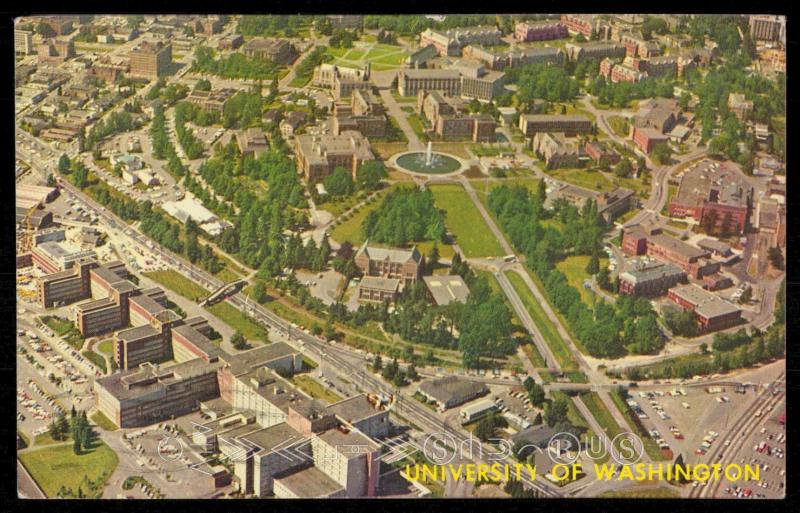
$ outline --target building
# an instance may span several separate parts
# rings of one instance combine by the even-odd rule
[[[689,276],[696,279],[719,271],[720,267],[719,262],[714,262],[709,259],[711,254],[709,251],[697,248],[679,240],[662,233],[661,229],[636,225],[623,231],[622,249],[627,255],[634,256],[646,255],[664,262],[672,263],[678,266]]]
[[[152,79],[156,79],[165,75],[169,72],[172,64],[172,44],[160,41],[143,41],[129,52],[130,66],[130,76]]]
[[[226,88],[209,91],[192,90],[186,98],[187,102],[197,105],[205,111],[212,112],[222,113],[227,102],[236,92],[234,89]]]
[[[236,132],[236,140],[240,151],[243,156],[250,156],[257,158],[263,153],[269,150],[269,145],[262,129],[257,127],[253,127],[242,130]]]
[[[280,122],[279,127],[282,137],[287,140],[294,136],[295,133],[303,123],[305,123],[307,116],[306,112],[302,111],[291,111],[286,113],[284,119]]]
[[[697,326],[704,332],[714,331],[728,328],[741,323],[741,309],[696,285],[692,284],[686,284],[669,289],[668,298],[683,309],[694,313]]]
[[[722,290],[733,286],[733,282],[730,278],[718,273],[717,273],[703,277],[702,285],[703,289],[710,291]]]
[[[584,145],[583,149],[587,156],[593,160],[596,165],[599,165],[603,159],[610,165],[616,165],[621,159],[621,157],[615,149],[600,141],[593,141],[587,140]]]
[[[544,160],[547,169],[552,169],[560,167],[577,167],[580,159],[584,156],[583,148],[580,140],[574,137],[568,138],[562,133],[538,132],[534,134],[532,141],[532,149],[538,156]]]
[[[587,133],[591,132],[593,128],[591,120],[581,115],[548,115],[526,114],[519,117],[519,128],[526,137],[531,137],[535,134],[541,132],[556,132],[563,133],[567,136],[574,136],[578,134]]]
[[[350,96],[354,90],[370,90],[372,87],[370,81],[370,76],[371,68],[368,62],[364,69],[344,67],[327,63],[323,63],[314,69],[314,75],[312,81],[312,85],[318,87],[331,90],[333,95],[336,100],[342,99]]]
[[[480,61],[484,63],[489,69],[496,70],[501,70],[516,66],[541,63],[548,64],[559,64],[563,63],[565,56],[564,52],[559,48],[552,47],[532,48],[514,48],[510,50],[502,52],[493,51],[477,45],[469,45],[463,49],[463,53],[464,57]]]
[[[242,35],[238,34],[233,34],[220,38],[218,44],[218,49],[225,51],[231,51],[236,49],[240,47],[244,44],[244,39]]]
[[[613,64],[610,59],[606,58],[600,63],[600,74],[614,83],[623,82],[627,82],[636,83],[648,77],[648,74],[623,63]]]
[[[713,232],[743,233],[746,225],[752,200],[752,188],[741,174],[729,166],[706,159],[693,165],[684,172],[680,179],[678,190],[669,203],[669,217],[692,217],[704,227],[711,227]]]
[[[95,252],[90,250],[83,250],[77,247],[67,243],[63,244],[55,241],[46,241],[34,246],[31,251],[32,261],[36,265],[46,273],[53,273],[67,270],[72,268],[75,263],[83,259],[96,257]]]
[[[666,134],[672,130],[681,119],[682,115],[682,111],[677,101],[673,99],[652,99],[642,104],[637,114],[633,117],[632,124],[634,128],[649,128],[657,130],[660,134]]]
[[[78,262],[69,270],[47,274],[37,280],[37,290],[39,303],[44,309],[59,305],[69,304],[91,297],[90,277],[89,272],[98,265],[94,259],[85,259]]]
[[[335,415],[342,422],[346,423],[367,436],[374,438],[386,437],[390,432],[389,410],[383,402],[375,395],[360,394],[332,404],[327,407],[327,411]]]
[[[33,32],[18,29],[14,29],[14,45],[15,53],[26,55],[32,54],[34,49],[33,44]]]
[[[773,200],[764,198],[759,201],[757,209],[756,218],[757,226],[759,233],[765,235],[769,247],[778,247],[783,248],[786,244],[786,210],[785,205]]]
[[[340,135],[342,131],[355,130],[367,137],[375,137],[380,138],[385,136],[388,123],[383,105],[375,99],[371,93],[365,90],[356,90],[352,92],[350,104],[336,103],[331,125],[333,134]]]
[[[768,15],[749,15],[749,26],[751,38],[756,41],[785,42],[785,26],[786,20],[784,16]]]
[[[602,43],[592,42],[590,43],[569,43],[564,46],[567,58],[571,61],[579,62],[585,60],[601,60],[605,58],[621,58],[625,56],[626,50],[624,46],[613,43]]]
[[[592,38],[593,32],[601,39],[609,39],[612,28],[597,16],[591,15],[578,15],[566,14],[561,16],[560,21],[566,27],[570,33],[581,34],[588,39]]]
[[[403,285],[414,283],[420,278],[424,265],[424,257],[414,245],[411,249],[392,248],[369,245],[369,241],[365,241],[355,255],[355,263],[365,276],[389,278],[396,278],[402,280]]]
[[[419,91],[437,91],[449,96],[459,96],[461,85],[461,75],[458,70],[450,69],[416,69],[412,70],[402,70],[398,72],[398,91],[401,96],[416,96]]]
[[[569,37],[568,28],[562,23],[550,21],[544,21],[542,22],[521,22],[516,25],[514,35],[517,41],[525,42],[551,40]]]
[[[65,41],[63,40],[51,39],[43,42],[39,46],[37,51],[38,55],[38,61],[44,63],[50,62],[53,63],[59,63],[72,58],[76,56],[74,41],[70,40]]]
[[[632,138],[634,143],[644,152],[649,154],[658,144],[666,144],[669,140],[669,136],[665,135],[656,129],[650,128],[642,128],[633,126]]]
[[[479,44],[489,46],[493,46],[501,43],[502,33],[497,27],[477,27],[459,28],[443,31],[427,29],[420,34],[420,46],[433,45],[436,49],[438,54],[443,57],[453,56],[457,56],[461,54],[461,50],[464,46],[472,44]]]
[[[586,201],[592,200],[596,203],[599,215],[608,225],[620,215],[635,205],[636,199],[633,191],[623,188],[618,188],[612,191],[603,193],[580,187],[570,184],[563,184],[561,187],[552,192],[548,199],[554,200],[558,198],[563,198],[580,208],[582,208]]]
[[[498,71],[486,70],[483,64],[476,62],[471,63],[463,61],[454,66],[461,73],[460,82],[460,93],[463,98],[473,98],[483,101],[490,102],[497,96],[503,93],[505,81],[505,73]]]
[[[297,58],[298,54],[296,49],[289,41],[284,39],[264,38],[253,38],[241,47],[241,52],[250,59],[263,59],[271,61],[280,65],[290,65]]]
[[[219,33],[221,31],[223,24],[223,20],[218,16],[205,16],[196,20],[192,26],[195,34],[211,35]]]
[[[673,264],[645,258],[635,258],[625,262],[626,271],[619,274],[619,293],[636,296],[649,297],[655,297],[665,295],[668,289],[686,281],[686,273],[679,267]]]
[[[180,317],[172,311],[164,309],[152,316],[148,324],[141,325],[122,330],[116,333],[115,338],[114,358],[118,368],[124,370],[135,369],[140,365],[148,362],[157,363],[163,362],[171,359],[173,355],[170,340],[171,328],[180,322]],[[143,294],[129,299],[131,306],[134,299],[148,297]]]
[[[747,121],[751,117],[753,110],[753,102],[746,99],[745,94],[734,93],[730,93],[728,99],[728,109],[735,114],[740,121]]]
[[[461,276],[457,275],[433,275],[431,276],[425,276],[422,278],[428,290],[431,301],[438,306],[444,306],[453,302],[466,303],[469,295],[469,289]]]
[[[439,410],[442,411],[458,406],[490,392],[484,383],[459,378],[455,376],[448,376],[440,379],[431,379],[423,381],[418,387],[417,391],[428,400],[434,402]]]
[[[411,53],[404,63],[409,68],[415,69],[427,67],[427,63],[438,56],[438,52],[436,48],[433,44],[428,44]]]
[[[363,15],[326,15],[331,24],[332,28],[337,29],[348,29],[352,30],[361,28],[363,24]]]
[[[295,137],[295,152],[299,168],[309,182],[320,180],[330,174],[335,167],[343,167],[352,173],[354,178],[358,168],[363,162],[375,160],[368,141],[360,132],[352,131],[344,131],[337,135],[330,135],[326,134],[321,136],[301,135]]]
[[[374,276],[365,276],[361,281],[359,288],[359,296],[358,298],[360,302],[373,302],[384,303],[382,302],[394,303],[399,293],[400,285],[401,281],[396,278],[386,278]]]

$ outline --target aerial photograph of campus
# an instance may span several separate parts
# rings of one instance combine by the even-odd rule
[[[777,15],[543,14],[361,15],[36,15],[14,19],[16,263],[16,468],[18,497],[119,499],[326,498],[579,498],[780,499],[786,497],[786,17]]]

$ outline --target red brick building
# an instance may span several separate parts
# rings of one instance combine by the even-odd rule
[[[516,25],[515,30],[515,38],[519,41],[524,42],[550,40],[569,37],[567,28],[564,24],[556,22],[545,22],[535,23],[521,22]]]
[[[680,267],[689,275],[698,279],[718,271],[721,264],[709,260],[710,252],[695,247],[662,233],[660,229],[635,226],[623,232],[622,249],[626,254],[633,256],[647,255],[662,261],[674,263]]]
[[[741,322],[741,309],[694,284],[676,286],[668,291],[668,298],[683,309],[694,313],[698,328],[705,332],[726,329]]]
[[[667,144],[669,137],[652,128],[644,128],[634,127],[633,132],[633,142],[643,151],[649,154],[657,144]]]
[[[359,249],[355,257],[355,263],[365,276],[402,279],[403,284],[411,284],[420,279],[425,259],[415,246],[410,249],[392,248],[369,246],[367,240]]]

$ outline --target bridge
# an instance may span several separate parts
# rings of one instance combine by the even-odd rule
[[[235,280],[219,287],[199,303],[201,307],[203,307],[214,303],[222,297],[232,295],[238,292],[247,281],[240,279],[239,280]]]

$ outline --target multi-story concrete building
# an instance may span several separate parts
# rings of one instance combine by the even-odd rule
[[[674,264],[639,258],[641,259],[631,259],[626,262],[626,270],[619,275],[619,293],[630,295],[648,297],[656,297],[666,294],[668,289],[686,280],[686,273],[679,267]]]
[[[543,21],[539,22],[521,22],[516,25],[514,34],[517,41],[525,42],[549,40],[564,38],[569,36],[567,27],[562,23],[551,21]]]
[[[38,48],[38,62],[48,62],[59,63],[72,58],[76,56],[74,41],[70,40],[65,40],[52,39],[42,42]]]
[[[463,104],[460,99],[446,97],[435,91],[428,93],[420,91],[417,98],[417,111],[427,119],[431,126],[430,131],[443,140],[458,140],[469,139],[475,142],[492,142],[496,140],[495,132],[496,124],[493,118],[487,114],[471,115],[466,114]]]
[[[467,63],[463,62],[456,66],[461,75],[460,93],[463,98],[473,98],[483,101],[490,102],[504,91],[505,75],[503,72],[486,70],[482,64],[476,63]]]
[[[315,68],[312,81],[312,85],[331,90],[334,97],[337,100],[348,97],[356,90],[364,90],[369,91],[372,87],[370,80],[371,68],[369,62],[363,69],[344,67],[332,64],[325,63]]]
[[[432,44],[436,49],[439,55],[444,57],[460,55],[463,47],[470,44],[478,44],[490,46],[500,44],[502,33],[497,27],[471,27],[467,28],[460,28],[443,31],[428,29],[420,34],[420,46],[424,47]]]
[[[676,193],[669,203],[669,216],[674,217],[692,217],[702,225],[711,224],[714,230],[740,234],[744,231],[748,218],[752,200],[752,188],[741,174],[735,168],[706,159],[693,165],[684,172],[680,179],[680,184]],[[709,217],[714,218],[710,222]]]
[[[298,54],[296,48],[287,40],[281,39],[253,38],[242,46],[241,50],[244,55],[250,58],[265,59],[281,65],[289,65],[297,58]]]
[[[419,91],[437,91],[449,96],[459,96],[461,85],[461,75],[458,70],[450,69],[417,69],[413,70],[401,70],[398,74],[398,91],[401,96],[416,96]]]
[[[592,121],[584,116],[578,115],[544,115],[526,114],[519,117],[519,128],[526,137],[531,137],[535,134],[541,132],[558,132],[563,133],[567,136],[573,136],[579,134],[592,132]]]
[[[623,188],[618,188],[612,191],[602,193],[570,184],[565,184],[551,192],[551,199],[563,198],[580,208],[589,200],[593,201],[597,204],[598,213],[603,220],[608,224],[612,222],[620,215],[635,205],[636,198],[633,191]]]
[[[424,264],[424,257],[414,245],[411,249],[389,248],[369,245],[369,241],[365,241],[355,255],[355,263],[365,276],[389,278],[396,278],[402,280],[404,285],[414,283],[420,278]]]
[[[236,49],[240,47],[244,44],[244,39],[242,35],[238,34],[233,34],[220,38],[218,44],[218,49],[225,51],[231,51]]]
[[[84,259],[90,259],[96,257],[94,250],[84,250],[70,244],[64,244],[54,241],[46,241],[34,246],[31,251],[33,263],[46,273],[53,273],[70,269],[77,262]]]
[[[781,41],[785,42],[785,26],[786,20],[784,16],[768,15],[749,15],[749,23],[750,35],[753,40],[760,41],[765,41],[776,42]]]
[[[151,317],[150,323],[122,330],[115,335],[115,343],[114,358],[119,368],[124,370],[133,369],[146,362],[155,363],[163,362],[172,358],[172,346],[170,342],[170,331],[173,325],[181,321],[179,316],[170,310],[164,310]],[[129,301],[133,303],[133,298]]]
[[[669,289],[668,298],[685,310],[691,310],[694,314],[698,328],[704,332],[714,331],[728,328],[741,322],[741,309],[696,285],[692,284],[686,284]]]
[[[26,55],[32,54],[34,50],[32,37],[33,33],[29,31],[14,29],[14,45],[15,53]]]
[[[662,233],[661,229],[637,225],[623,231],[622,250],[627,254],[633,256],[646,255],[665,262],[669,262],[677,265],[689,276],[698,279],[719,271],[721,264],[710,260],[710,252],[693,246]]]
[[[786,243],[786,210],[785,205],[771,199],[763,198],[758,202],[757,211],[755,217],[759,233],[767,236],[767,241],[770,247],[785,247]]]
[[[143,41],[129,52],[130,66],[130,72],[131,76],[151,79],[158,78],[167,74],[172,64],[172,44],[160,41]]]
[[[295,152],[299,168],[304,174],[308,181],[317,181],[329,175],[335,167],[343,167],[351,172],[354,178],[358,168],[363,162],[375,160],[368,141],[360,132],[352,131],[344,131],[337,135],[300,135],[295,137]]]
[[[45,275],[37,281],[37,288],[39,303],[43,308],[49,308],[59,304],[69,304],[91,297],[90,276],[89,271],[98,265],[95,259],[82,259],[74,264],[70,270],[57,272]]]

